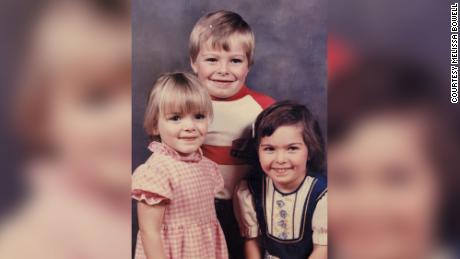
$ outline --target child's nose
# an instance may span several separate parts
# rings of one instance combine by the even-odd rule
[[[191,118],[184,118],[183,122],[183,126],[184,130],[189,131],[193,131],[197,128],[196,127],[194,120]]]
[[[284,152],[280,151],[276,153],[275,162],[279,164],[282,164],[286,162],[286,156]]]
[[[222,74],[227,74],[228,72],[228,67],[226,62],[221,62],[219,63],[218,72]]]

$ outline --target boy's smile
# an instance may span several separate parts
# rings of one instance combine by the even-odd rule
[[[237,36],[236,35],[229,37],[229,52],[221,48],[213,48],[209,42],[204,43],[195,61],[191,64],[194,71],[203,85],[207,88],[211,96],[218,98],[228,98],[234,95],[242,88],[245,83],[246,77],[249,70],[249,65],[246,53],[241,43],[236,40]]]
[[[223,89],[230,87],[233,82],[235,82],[235,80],[231,80],[227,79],[228,80],[222,79],[217,79],[211,78],[209,79],[216,87],[221,88],[225,88]]]

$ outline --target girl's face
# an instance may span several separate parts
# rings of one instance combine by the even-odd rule
[[[343,258],[365,259],[384,258],[420,258],[429,251],[434,229],[438,200],[436,172],[432,165],[422,138],[422,129],[426,128],[425,124],[409,116],[399,116],[390,114],[370,119],[361,123],[351,131],[343,141],[330,146],[328,151],[329,185],[329,223],[334,253]]]
[[[258,152],[261,167],[266,174],[271,178],[278,189],[284,192],[293,192],[301,183],[306,175],[308,152],[308,148],[304,142],[302,133],[304,129],[299,125],[287,125],[278,127],[271,136],[262,137],[259,145]]]
[[[182,114],[171,112],[164,115],[165,116],[160,116],[158,123],[158,129],[155,133],[160,135],[162,142],[166,144],[181,154],[186,155],[195,152],[202,144],[208,128],[209,119],[206,115],[199,113]]]

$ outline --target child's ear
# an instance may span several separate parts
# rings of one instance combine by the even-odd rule
[[[197,70],[196,63],[191,59],[193,58],[190,58],[190,62],[192,69],[193,70],[195,74],[197,74]]]

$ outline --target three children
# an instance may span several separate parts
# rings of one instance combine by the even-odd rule
[[[196,24],[191,33],[189,46],[191,66],[199,81],[189,74],[179,73],[161,77],[150,94],[144,125],[148,133],[160,142],[152,142],[150,148],[154,153],[145,163],[136,169],[133,178],[133,197],[139,201],[138,209],[140,229],[135,258],[242,258],[256,254],[259,248],[254,239],[244,241],[240,235],[235,213],[240,220],[241,229],[250,228],[255,232],[243,236],[249,238],[260,236],[266,256],[279,256],[309,255],[313,251],[318,254],[323,253],[326,242],[325,208],[326,198],[326,182],[324,177],[311,177],[307,165],[317,165],[322,153],[321,138],[311,116],[306,121],[304,117],[299,118],[296,110],[292,121],[274,125],[269,133],[260,122],[267,113],[261,113],[255,131],[262,148],[258,153],[262,169],[269,177],[263,177],[271,186],[280,190],[276,198],[288,205],[275,208],[281,218],[274,225],[288,214],[295,220],[286,221],[276,232],[266,231],[269,223],[264,221],[263,212],[257,205],[268,198],[258,191],[266,187],[252,187],[252,197],[244,200],[237,194],[237,199],[232,201],[235,188],[251,169],[249,163],[231,155],[232,145],[237,139],[250,139],[253,124],[259,114],[275,102],[272,98],[247,88],[245,81],[254,57],[254,35],[250,27],[238,14],[227,11],[217,11],[203,16]],[[295,153],[297,157],[295,167],[270,169],[272,163],[265,160],[277,149],[287,150],[288,155]],[[256,218],[255,225],[245,226],[242,211],[254,212],[251,217]],[[290,143],[275,144],[271,142],[285,127],[293,132],[284,133],[281,139]],[[279,119],[293,111],[286,111],[270,116]],[[311,229],[314,210],[319,222]],[[281,246],[268,240],[272,236],[279,238]],[[240,202],[250,204],[251,198],[257,206],[240,206]],[[269,110],[276,111],[281,106],[275,105]],[[237,190],[243,193],[243,182]],[[234,203],[241,209],[234,211]],[[208,101],[203,93],[211,95]],[[254,184],[251,179],[246,186]],[[316,161],[307,163],[307,158]],[[292,241],[290,245],[283,241]],[[286,232],[287,227],[293,230]]]

